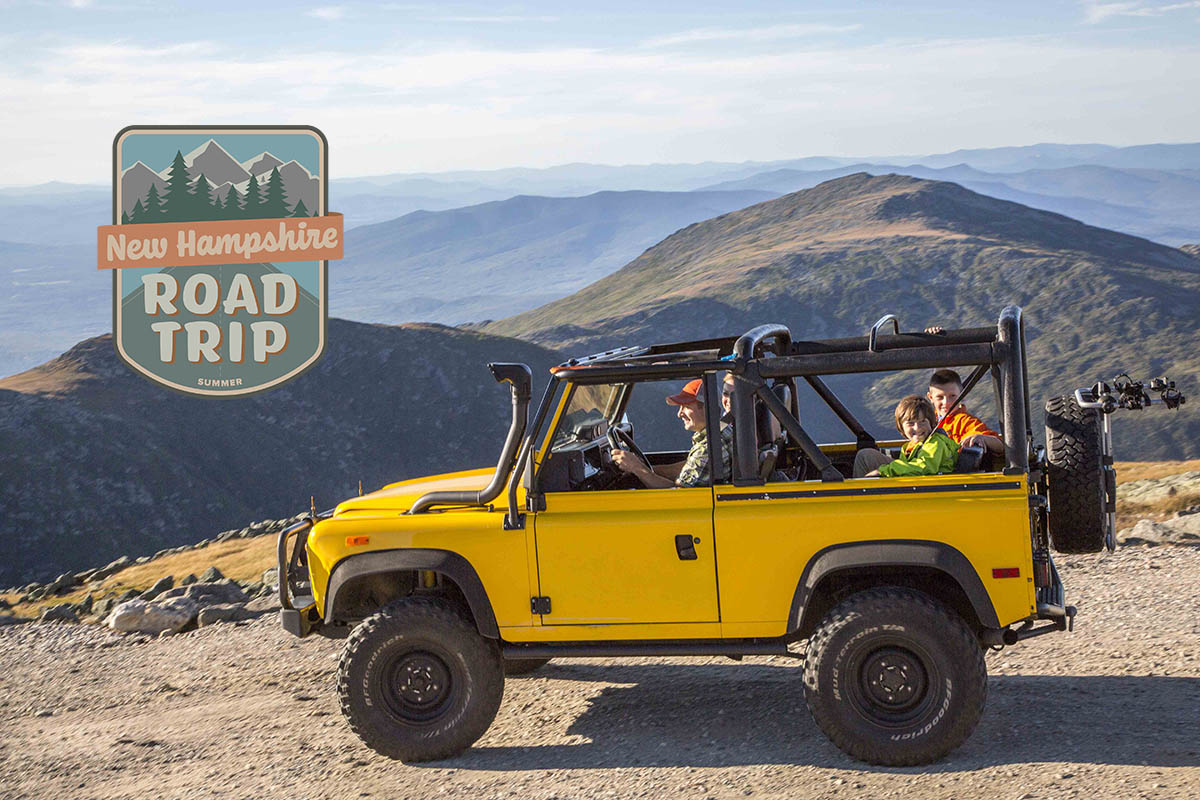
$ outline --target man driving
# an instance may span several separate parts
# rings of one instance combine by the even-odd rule
[[[666,403],[678,407],[677,415],[686,430],[692,433],[692,443],[685,459],[674,464],[651,466],[630,452],[619,449],[612,449],[612,461],[618,468],[635,476],[648,488],[693,487],[709,485],[712,477],[708,445],[706,410],[703,379],[688,382],[679,393],[666,397]],[[731,428],[722,428],[719,440],[721,464],[716,476],[719,481],[729,476],[731,467]]]

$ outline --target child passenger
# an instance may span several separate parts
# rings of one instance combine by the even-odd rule
[[[865,473],[864,477],[891,477],[933,475],[952,472],[957,462],[959,445],[940,429],[932,430],[937,421],[936,412],[929,400],[918,395],[911,395],[902,399],[895,409],[896,428],[909,440],[902,446],[899,458],[892,460],[880,452],[877,468]]]

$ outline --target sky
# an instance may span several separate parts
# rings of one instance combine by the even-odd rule
[[[381,3],[69,1],[0,2],[0,43],[6,56],[0,64],[0,185],[109,182],[113,136],[131,124],[302,124],[318,126],[329,140],[331,177],[588,162],[612,164],[768,160],[818,155],[888,156],[1045,142],[1127,144],[1200,141],[1200,0],[1140,2],[803,2],[507,2]]]

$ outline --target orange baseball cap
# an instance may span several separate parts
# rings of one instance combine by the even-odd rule
[[[687,383],[680,393],[666,397],[666,404],[679,406],[705,402],[704,397],[704,387],[702,379],[696,379]]]

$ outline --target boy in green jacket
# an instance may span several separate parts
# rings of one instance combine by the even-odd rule
[[[902,399],[895,410],[896,427],[909,441],[902,446],[899,458],[890,461],[867,473],[864,477],[900,477],[942,474],[952,472],[957,462],[959,445],[940,429],[932,430],[937,421],[936,413],[929,400],[918,395],[911,395]]]

